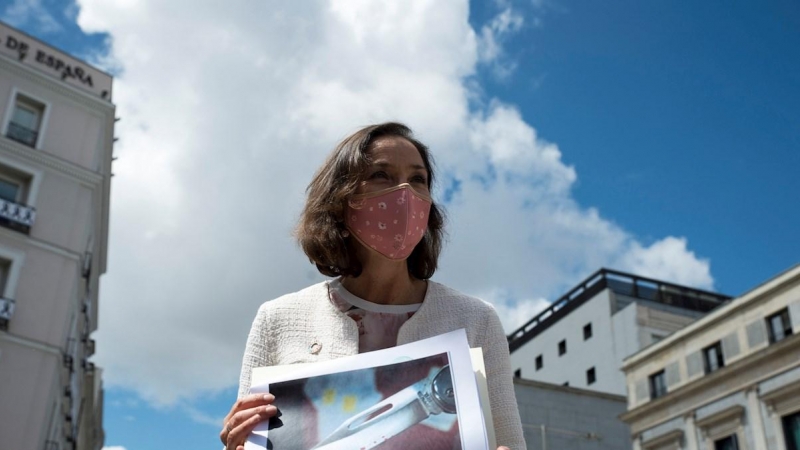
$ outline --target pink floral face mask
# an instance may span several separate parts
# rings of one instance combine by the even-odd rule
[[[364,245],[391,259],[398,260],[406,259],[423,237],[427,229],[428,216],[432,202],[429,196],[416,192],[407,182],[391,188],[365,194],[356,195],[348,202],[346,224],[351,233]]]

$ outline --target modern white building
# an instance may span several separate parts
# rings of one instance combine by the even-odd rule
[[[626,396],[626,383],[620,368],[625,358],[679,330],[729,300],[728,296],[602,268],[579,284],[509,336],[512,369],[516,377],[543,382],[592,390],[622,396]]]
[[[90,334],[97,328],[98,277],[106,271],[109,201],[115,105],[111,103],[112,76],[0,22],[0,418],[0,448],[19,450],[100,450],[104,439],[102,424],[103,394],[100,369],[89,361],[96,345]]]
[[[800,450],[800,264],[755,288],[690,325],[627,359],[623,366],[629,390],[628,411],[621,418],[630,425],[635,450]]]

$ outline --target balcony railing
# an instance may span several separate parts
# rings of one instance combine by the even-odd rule
[[[84,340],[85,346],[85,353],[87,357],[92,355],[95,353],[96,349],[96,341],[93,339],[88,338]]]
[[[34,148],[38,137],[38,132],[22,125],[10,121],[8,124],[6,136],[10,139]]]
[[[34,223],[36,216],[36,208],[0,198],[0,225],[4,225],[8,227],[27,234]]]
[[[59,442],[51,440],[46,440],[44,450],[60,450],[61,446]]]
[[[0,330],[7,331],[9,322],[13,316],[15,307],[15,300],[11,299],[4,298],[0,298]]]

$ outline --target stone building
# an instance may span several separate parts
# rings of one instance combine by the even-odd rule
[[[88,360],[96,349],[91,334],[97,327],[98,278],[106,271],[109,200],[115,106],[111,102],[112,76],[0,22],[0,418],[0,448],[19,450],[100,450],[104,440],[102,424],[103,398],[101,371]]]
[[[634,450],[800,450],[800,264],[751,290],[693,323],[625,360],[623,368],[628,386],[628,410],[621,418],[631,426]]]

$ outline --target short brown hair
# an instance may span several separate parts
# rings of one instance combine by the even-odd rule
[[[428,189],[432,189],[434,178],[433,162],[427,146],[415,139],[411,130],[401,123],[388,122],[364,127],[341,141],[332,152],[314,176],[306,191],[307,197],[295,234],[303,250],[321,273],[328,276],[359,276],[363,268],[355,253],[355,245],[359,245],[352,238],[348,238],[344,223],[344,213],[346,202],[355,192],[366,170],[371,163],[369,152],[371,144],[380,137],[395,136],[405,138],[416,147],[428,172]],[[420,279],[429,279],[436,270],[444,236],[444,214],[434,201],[429,212],[428,228],[423,238],[407,259],[409,274]]]

